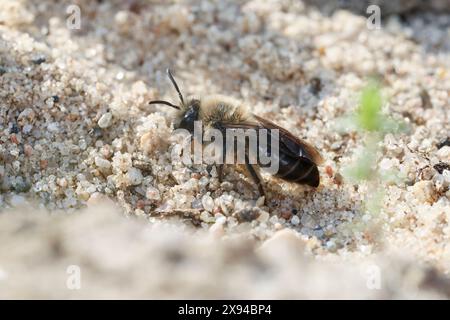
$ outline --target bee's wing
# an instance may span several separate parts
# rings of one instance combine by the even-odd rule
[[[257,130],[262,129],[279,129],[279,147],[281,151],[294,157],[301,157],[309,159],[318,165],[322,163],[323,159],[318,151],[312,146],[306,142],[294,136],[287,130],[277,125],[270,121],[255,115],[253,115],[256,121],[245,121],[237,123],[230,123],[224,122],[220,123],[221,128],[239,129],[237,128],[246,129],[253,129]]]
[[[315,147],[299,138],[294,136],[292,133],[268,120],[253,114],[253,117],[264,127],[270,129],[279,129],[279,134],[280,144],[284,145],[294,156],[299,157],[305,157],[309,159],[318,165],[323,164],[323,159],[319,152]]]

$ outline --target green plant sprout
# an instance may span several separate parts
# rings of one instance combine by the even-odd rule
[[[361,100],[359,106],[356,111],[356,118],[358,126],[362,129],[371,132],[382,131],[382,120],[381,110],[383,102],[380,90],[378,86],[375,82],[372,82],[363,89],[361,96]]]
[[[387,133],[396,133],[406,130],[405,124],[395,120],[382,112],[384,101],[379,84],[372,80],[366,86],[361,93],[359,104],[354,114],[341,119],[338,124],[340,128],[346,131],[355,131],[363,136],[363,146],[356,152],[356,161],[348,166],[344,167],[342,172],[345,179],[354,183],[367,182],[371,191],[365,202],[365,206],[368,213],[376,214],[381,210],[385,189],[381,187],[382,183],[400,183],[402,180],[398,172],[391,170],[388,172],[382,172],[377,168],[377,164],[380,147],[380,143]]]

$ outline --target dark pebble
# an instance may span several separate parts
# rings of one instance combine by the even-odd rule
[[[33,63],[37,65],[39,65],[45,62],[46,62],[46,58],[44,57],[37,57],[39,58],[35,58],[31,60],[32,62]]]
[[[19,133],[19,129],[17,125],[17,124],[14,123],[11,128],[10,130],[10,134],[17,134]]]
[[[250,222],[258,218],[260,214],[260,211],[257,209],[242,209],[234,214],[238,221],[241,222]]]
[[[322,84],[320,78],[315,77],[310,80],[311,92],[315,95],[317,95],[322,89]]]
[[[442,162],[440,162],[433,166],[433,168],[440,174],[442,174],[444,170],[446,170],[450,171],[450,165],[446,163]]]
[[[96,127],[93,128],[89,130],[89,135],[96,137],[96,138],[100,138],[103,134],[102,130],[101,128],[96,126]]]
[[[427,90],[426,89],[422,89],[420,92],[420,96],[422,103],[422,107],[425,109],[429,109],[433,107],[431,101],[431,99]]]
[[[437,144],[437,148],[440,149],[444,147],[445,146],[450,146],[450,137],[448,137],[446,138]]]

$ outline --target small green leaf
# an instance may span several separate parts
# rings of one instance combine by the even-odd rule
[[[375,82],[370,82],[364,89],[362,93],[361,98],[360,104],[357,110],[357,116],[358,122],[360,127],[368,131],[378,131],[381,129],[382,125],[381,109],[383,101],[379,87]]]

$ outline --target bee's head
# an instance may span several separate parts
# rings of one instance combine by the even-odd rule
[[[167,73],[169,78],[174,86],[179,96],[179,98],[181,103],[180,107],[167,101],[162,100],[158,100],[150,101],[149,104],[163,104],[172,107],[181,111],[181,120],[177,125],[176,123],[176,128],[180,128],[185,129],[192,133],[193,133],[194,129],[194,122],[198,120],[199,116],[200,105],[200,101],[197,99],[192,99],[185,103],[183,96],[170,70],[171,69],[167,69]]]
[[[188,102],[188,103],[183,109],[183,111],[181,115],[181,120],[176,126],[177,130],[179,128],[188,130],[191,134],[194,132],[194,122],[198,120],[199,118],[200,102],[201,101],[197,99],[193,99]]]

